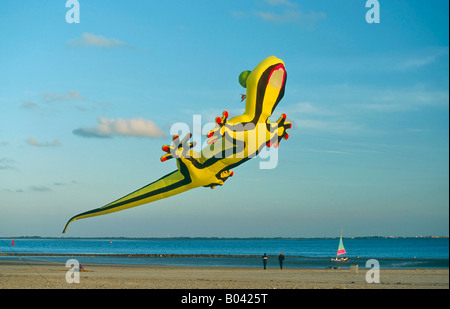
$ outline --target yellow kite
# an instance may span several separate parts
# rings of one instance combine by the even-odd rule
[[[246,102],[244,114],[228,119],[228,112],[224,111],[221,117],[216,117],[216,127],[208,133],[208,145],[199,153],[194,151],[195,144],[190,141],[192,135],[188,134],[182,139],[175,135],[171,145],[165,145],[161,148],[165,153],[161,158],[162,162],[176,157],[177,170],[133,192],[102,207],[87,211],[72,217],[67,223],[63,231],[64,234],[71,221],[111,213],[148,203],[172,196],[197,187],[208,187],[212,188],[223,185],[226,180],[234,174],[231,169],[238,166],[259,154],[266,147],[277,147],[282,139],[288,139],[287,129],[291,129],[291,123],[286,120],[285,113],[274,123],[269,122],[269,118],[284,95],[287,75],[283,61],[275,57],[271,56],[262,61],[251,71],[245,71],[240,74],[239,79],[240,84],[246,89],[246,94],[241,96]]]

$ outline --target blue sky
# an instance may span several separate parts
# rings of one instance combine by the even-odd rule
[[[113,214],[76,221],[71,224],[66,236],[131,236],[306,237],[337,236],[342,228],[347,236],[380,235],[449,235],[449,32],[448,1],[380,1],[380,24],[368,24],[364,18],[368,9],[363,0],[333,1],[256,0],[242,1],[80,1],[80,23],[67,24],[65,1],[6,1],[0,3],[0,236],[59,236],[67,220],[75,214],[101,206],[151,182],[175,169],[175,161],[160,163],[161,145],[169,143],[169,128],[178,121],[192,125],[193,115],[201,115],[204,124],[228,109],[231,117],[243,112],[238,75],[272,54],[284,60],[288,74],[286,94],[273,115],[275,120],[284,112],[293,123],[289,140],[281,142],[276,169],[261,170],[258,157],[234,170],[235,176],[214,190],[199,188],[174,197]],[[134,126],[129,130],[117,129],[121,121]]]

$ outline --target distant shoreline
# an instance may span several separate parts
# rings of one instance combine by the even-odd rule
[[[251,240],[260,239],[264,240],[269,239],[274,239],[272,240],[281,239],[291,240],[300,239],[339,239],[340,236],[328,237],[259,237],[210,237],[198,236],[186,237],[182,236],[166,237],[107,237],[103,236],[97,237],[70,237],[38,236],[2,236],[0,239],[12,239],[10,238],[19,239],[63,239],[61,240],[69,239],[85,239],[92,240],[96,239],[115,240],[180,240],[187,239],[228,240],[234,240],[232,239],[241,240]],[[449,236],[427,235],[425,236],[347,236],[342,238],[349,239],[416,239],[420,238],[429,239],[449,239]]]
[[[4,253],[0,252],[0,256],[63,256],[76,256],[99,257],[121,257],[140,258],[167,257],[182,258],[186,257],[191,258],[195,257],[216,258],[260,258],[262,255],[236,255],[214,254],[159,254],[155,253],[151,254],[111,254],[79,253],[75,253],[71,254],[67,253]],[[267,255],[270,257],[276,257],[279,255]],[[304,258],[309,258],[307,257],[301,257]]]

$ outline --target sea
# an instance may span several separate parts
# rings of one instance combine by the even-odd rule
[[[331,262],[331,258],[335,258],[340,238],[55,238],[23,237],[19,238],[0,238],[0,260],[45,261],[64,263],[70,259],[75,259],[82,264],[98,263],[105,264],[150,265],[230,267],[262,267],[261,256],[265,253],[269,256],[268,267],[278,267],[278,255],[282,252],[285,257],[284,268],[344,268],[357,265],[361,268],[372,268],[374,261],[382,268],[392,268],[401,269],[412,268],[421,269],[438,268],[449,269],[449,237],[359,237],[343,239],[348,262]]]

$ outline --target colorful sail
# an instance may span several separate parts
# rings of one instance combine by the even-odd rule
[[[342,239],[342,235],[341,235],[338,249],[337,254],[337,256],[341,255],[346,253],[346,251],[344,247]]]

